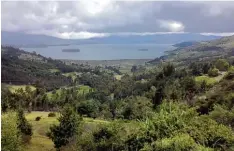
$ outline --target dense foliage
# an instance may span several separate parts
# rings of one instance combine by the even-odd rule
[[[17,127],[17,117],[15,113],[11,112],[8,113],[3,115],[2,114],[1,121],[1,149],[5,151],[20,151],[21,149],[21,138],[20,131]]]

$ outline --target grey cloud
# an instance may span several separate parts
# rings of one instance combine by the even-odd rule
[[[128,33],[173,32],[185,32],[208,33],[234,32],[234,2],[165,2],[121,1],[81,1],[63,2],[59,1],[39,2],[14,2],[2,2],[2,30],[9,31],[15,31],[40,34],[45,34],[65,38],[80,38],[79,33],[83,39],[87,33],[87,37],[98,36],[103,36],[103,33]]]

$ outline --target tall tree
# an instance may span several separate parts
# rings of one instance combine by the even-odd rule
[[[52,125],[50,128],[50,132],[49,136],[53,141],[56,149],[59,150],[60,150],[61,147],[66,145],[73,140],[76,135],[78,131],[78,128],[80,124],[82,119],[75,111],[71,106],[66,105],[61,112],[61,116],[58,119],[59,123],[60,121],[59,125]]]

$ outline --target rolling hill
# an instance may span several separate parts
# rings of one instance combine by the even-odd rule
[[[190,63],[190,62],[199,61],[211,60],[219,58],[226,58],[233,59],[234,53],[234,36],[227,36],[229,37],[225,37],[218,39],[209,41],[205,41],[189,46],[183,48],[178,48],[172,51],[168,51],[166,55],[163,56],[150,61],[148,62],[151,64],[156,64],[162,61],[171,62],[182,65]]]

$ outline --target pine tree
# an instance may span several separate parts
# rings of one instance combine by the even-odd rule
[[[59,150],[60,150],[61,147],[66,145],[76,136],[78,128],[80,124],[82,119],[81,118],[74,110],[73,108],[67,105],[67,106],[63,107],[65,108],[61,111],[61,115],[58,119],[59,123],[60,121],[59,125],[54,125],[50,127],[50,132],[49,136],[53,141],[56,149]]]

